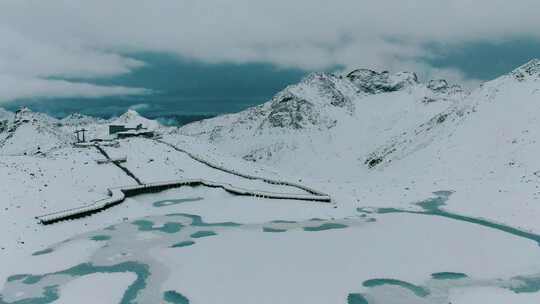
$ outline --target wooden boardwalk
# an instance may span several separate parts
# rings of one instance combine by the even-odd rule
[[[298,183],[291,182],[260,177],[243,173],[233,169],[227,168],[221,165],[217,164],[205,159],[197,154],[193,153],[167,142],[160,139],[153,139],[156,141],[166,145],[178,151],[186,154],[191,158],[212,168],[234,175],[244,178],[252,180],[259,180],[266,183],[276,185],[282,185],[291,187],[299,189],[307,192],[314,195],[323,196],[328,196],[328,194],[322,192],[317,190]]]
[[[265,178],[241,173],[233,169],[229,169],[217,164],[211,162],[195,154],[158,139],[154,140],[167,145],[178,151],[186,154],[193,159],[215,169],[244,178],[252,180],[259,180],[272,185],[282,185],[300,189],[308,194],[299,194],[272,192],[268,191],[252,190],[234,186],[228,183],[217,182],[204,179],[182,179],[171,181],[148,183],[143,183],[126,168],[115,163],[135,180],[139,184],[108,189],[109,197],[80,207],[65,210],[35,217],[41,224],[46,225],[55,223],[66,220],[75,219],[91,215],[105,210],[121,203],[128,197],[146,193],[153,193],[184,186],[203,186],[215,188],[221,188],[230,193],[237,195],[248,196],[272,199],[283,199],[330,203],[332,198],[324,193],[300,184],[284,181]],[[94,145],[107,159],[111,159],[108,155],[101,147]]]
[[[274,199],[285,199],[331,203],[331,197],[319,195],[282,193],[263,191],[256,191],[237,187],[227,183],[222,183],[201,179],[185,179],[183,180],[169,181],[113,188],[108,189],[110,197],[76,208],[69,209],[36,217],[41,224],[47,225],[66,220],[75,219],[91,215],[107,209],[121,203],[128,197],[146,193],[153,193],[184,186],[203,186],[217,188],[221,188],[230,193],[237,195]]]

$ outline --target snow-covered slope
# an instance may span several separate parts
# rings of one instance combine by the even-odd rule
[[[0,141],[4,136],[8,135],[5,132],[7,131],[9,127],[8,126],[10,122],[14,119],[14,113],[8,111],[2,108],[0,108]]]
[[[136,127],[137,125],[141,125],[151,130],[157,129],[161,126],[158,121],[154,120],[148,119],[142,116],[134,110],[130,109],[129,110],[117,118],[110,119],[110,124],[115,124],[124,125],[128,127]]]
[[[436,138],[436,143],[431,145],[438,148],[437,152],[431,150],[427,153],[434,152],[432,156],[446,153],[448,157],[455,154],[455,148],[472,155],[480,154],[485,156],[499,154],[505,150],[518,150],[531,151],[535,149],[534,141],[529,142],[530,147],[520,146],[515,146],[524,135],[535,131],[540,125],[537,118],[540,113],[540,60],[533,60],[508,74],[486,83],[476,90],[461,102],[421,124],[413,132],[409,132],[398,138],[393,138],[374,152],[372,157],[379,157],[383,165],[412,154]],[[462,155],[464,161],[473,158]],[[508,142],[508,136],[516,136]]]
[[[99,118],[94,117],[85,115],[78,113],[73,113],[61,119],[60,121],[62,125],[69,126],[74,126],[79,127],[87,125],[97,124],[101,124],[106,123],[106,120]]]
[[[366,160],[366,156],[373,148],[383,144],[388,139],[399,136],[444,111],[456,106],[467,95],[457,86],[451,86],[444,80],[431,81],[426,84],[419,83],[415,74],[407,72],[403,72],[392,75],[387,72],[379,73],[364,69],[352,71],[346,77],[329,74],[312,74],[296,85],[289,86],[267,103],[236,114],[227,115],[191,124],[180,128],[181,133],[205,139],[236,156],[297,172],[320,174],[327,171],[326,163],[331,162],[334,169],[346,174],[342,167],[360,167]]]
[[[22,108],[14,113],[0,109],[0,155],[19,155],[38,154],[45,153],[53,149],[65,147],[70,145],[76,141],[75,131],[84,128],[86,131],[86,139],[89,140],[97,138],[106,139],[110,137],[108,133],[108,128],[110,124],[115,124],[124,125],[128,127],[135,127],[141,125],[151,130],[156,130],[161,128],[166,129],[157,122],[143,117],[135,111],[129,110],[121,116],[107,120],[75,113],[67,116],[59,120],[42,113],[34,112],[27,108]]]
[[[43,153],[52,149],[62,147],[67,145],[73,141],[73,135],[65,132],[61,129],[59,121],[45,114],[33,112],[26,108],[22,108],[15,113],[11,119],[4,123],[3,132],[0,132],[0,154],[4,155],[17,154],[38,154]]]
[[[486,83],[480,88],[476,90],[459,106],[439,115],[444,118],[442,123],[435,123],[433,128],[417,129],[405,138],[395,138],[380,147],[374,149],[373,154],[385,158],[374,170],[381,176],[406,176],[415,182],[414,188],[426,187],[435,183],[444,184],[456,191],[450,208],[463,213],[486,217],[527,227],[535,227],[540,211],[537,203],[540,198],[540,116],[540,60],[533,60],[508,74]]]

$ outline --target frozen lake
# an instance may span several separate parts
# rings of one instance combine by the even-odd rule
[[[96,303],[96,293],[100,295],[99,303],[352,303],[475,303],[491,301],[498,296],[514,303],[538,303],[540,299],[540,250],[536,235],[495,223],[445,212],[444,204],[451,192],[437,192],[433,197],[417,203],[409,210],[360,208],[356,214],[337,218],[329,217],[331,207],[323,206],[310,208],[300,202],[289,205],[231,197],[218,197],[192,189],[138,197],[133,203],[156,215],[132,219],[95,231],[76,236],[34,253],[28,266],[11,275],[4,286],[0,303],[72,303],[74,298],[79,303]],[[261,208],[249,209],[254,204]]]

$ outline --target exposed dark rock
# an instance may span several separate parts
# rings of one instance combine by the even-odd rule
[[[427,87],[432,90],[435,91],[446,91],[449,87],[448,83],[446,80],[442,79],[438,79],[436,80],[430,80],[428,83]]]
[[[406,72],[402,72],[392,75],[387,70],[380,73],[367,69],[358,69],[349,73],[346,77],[358,87],[360,91],[371,94],[397,91],[412,85],[418,84],[418,79],[416,73]]]
[[[449,114],[443,113],[445,114],[440,114],[437,119],[438,120],[436,120],[438,124],[439,122],[439,124],[444,122],[447,119],[448,115]]]
[[[519,81],[524,81],[526,78],[531,77],[540,77],[540,60],[538,59],[534,59],[513,71],[511,74],[513,77]]]
[[[318,121],[318,114],[315,110],[314,104],[304,99],[299,98],[291,94],[285,94],[281,99],[277,100],[271,104],[271,111],[267,118],[267,122],[273,127],[300,129],[304,127],[309,123],[315,125]]]
[[[313,86],[320,91],[321,95],[329,99],[331,105],[339,107],[344,107],[348,106],[351,102],[346,98],[340,90],[336,88],[335,82],[333,80],[334,76],[328,74],[322,73],[314,73],[307,77],[304,81],[305,83]]]
[[[366,160],[366,162],[365,163],[369,166],[367,167],[372,168],[376,166],[381,163],[382,163],[383,159],[379,157],[377,158],[373,158]]]
[[[430,80],[427,85],[427,87],[431,90],[436,93],[447,94],[452,94],[456,93],[463,92],[463,89],[458,85],[449,85],[449,84],[446,80],[442,79],[438,79],[434,80]]]

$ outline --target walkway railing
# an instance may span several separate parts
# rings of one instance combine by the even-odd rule
[[[91,215],[119,204],[129,197],[146,193],[153,193],[184,186],[203,186],[217,188],[221,188],[230,193],[237,195],[249,196],[273,199],[284,199],[321,202],[331,203],[331,197],[327,194],[306,186],[296,183],[285,181],[265,178],[247,174],[216,164],[196,154],[183,149],[155,137],[155,141],[159,142],[187,155],[191,158],[210,167],[233,175],[252,180],[259,180],[272,185],[282,185],[296,188],[306,192],[309,194],[299,194],[272,192],[268,191],[251,190],[234,186],[228,183],[216,182],[203,179],[185,179],[170,181],[151,183],[143,183],[126,168],[115,163],[119,167],[123,170],[139,184],[137,185],[113,188],[108,189],[110,197],[96,201],[90,204],[36,217],[40,223],[46,225],[55,223],[60,221],[79,218]],[[111,159],[109,155],[97,144],[93,144],[107,159]]]
[[[279,185],[283,185],[293,187],[305,191],[314,195],[324,196],[328,196],[328,194],[319,191],[301,184],[297,183],[291,182],[260,177],[248,174],[242,173],[236,170],[227,168],[221,165],[211,162],[196,154],[176,146],[168,142],[164,141],[160,139],[153,139],[158,142],[166,145],[178,151],[186,154],[191,158],[212,168],[234,175],[244,178],[252,180],[259,180],[269,184]]]
[[[200,179],[185,179],[181,180],[151,183],[113,188],[108,189],[110,197],[96,201],[90,204],[36,217],[41,224],[46,225],[66,220],[75,219],[91,215],[112,207],[121,203],[128,197],[146,193],[153,193],[184,186],[203,186],[217,188],[221,188],[230,193],[237,195],[251,196],[263,198],[276,199],[284,199],[325,202],[331,202],[331,198],[326,195],[293,194],[251,190],[234,186],[228,183],[223,183]]]

